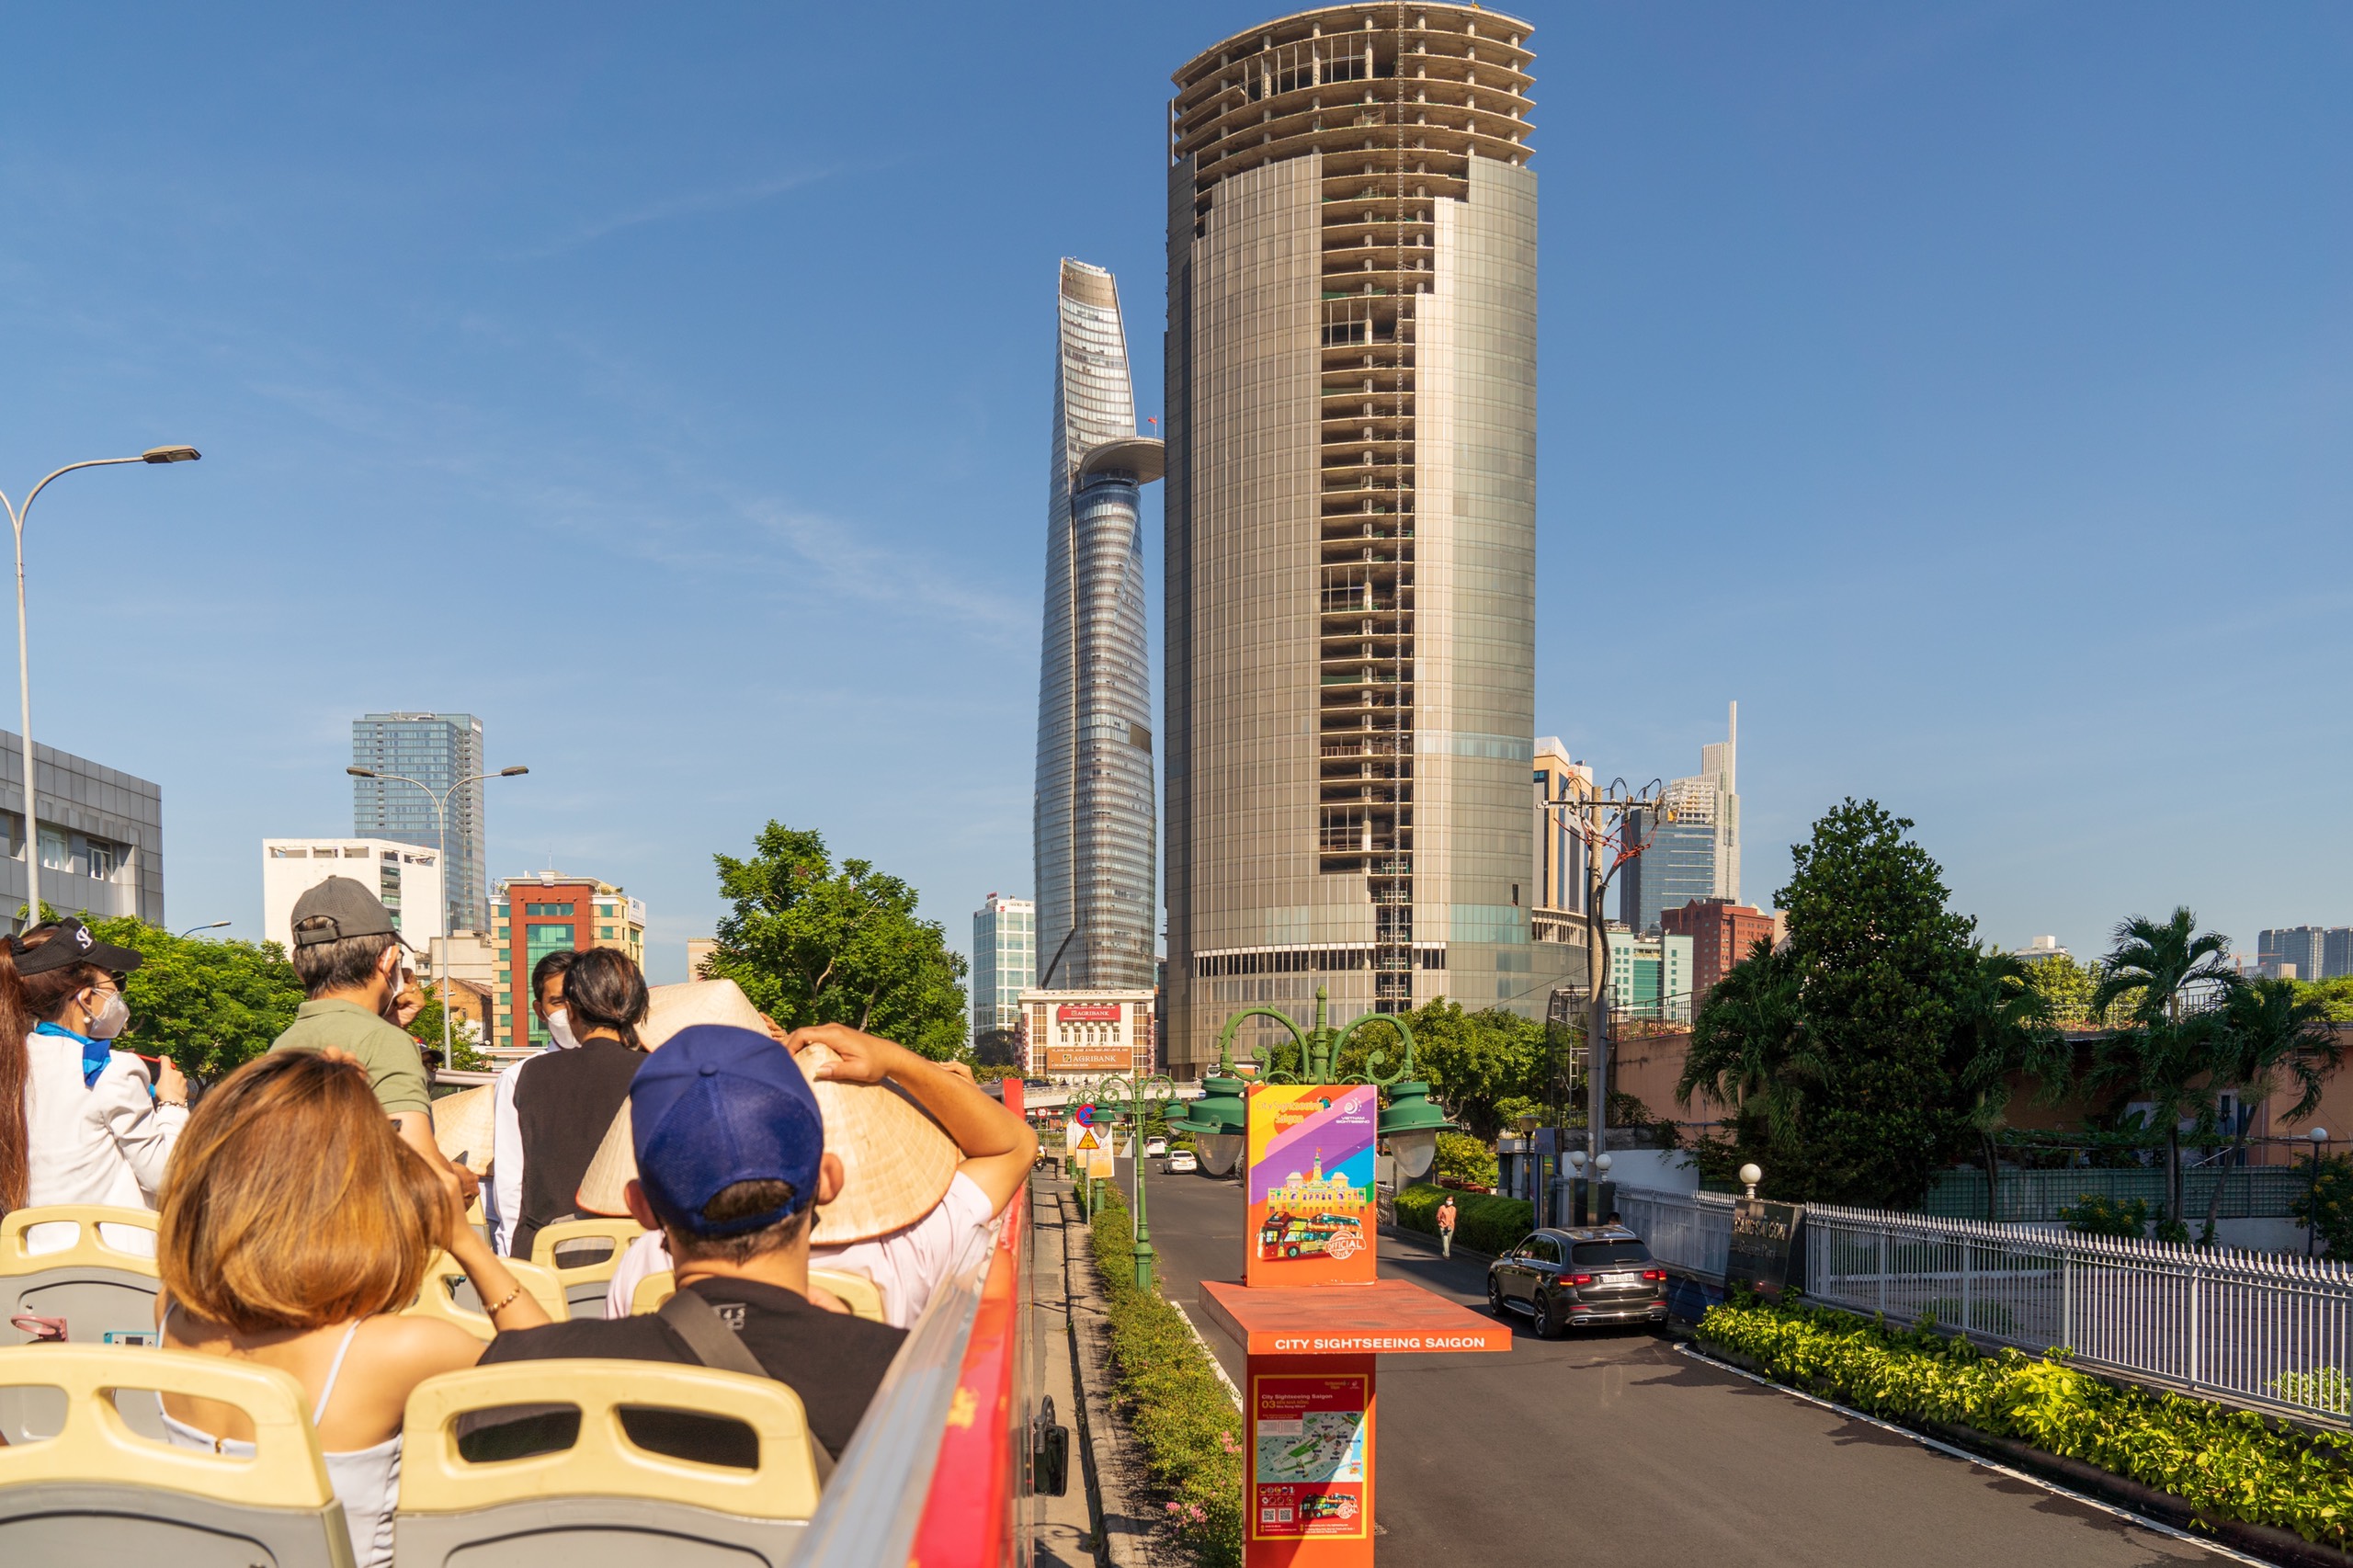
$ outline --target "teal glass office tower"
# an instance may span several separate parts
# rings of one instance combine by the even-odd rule
[[[438,793],[483,772],[483,722],[472,714],[421,712],[367,713],[353,722],[352,764],[419,781]],[[477,778],[448,798],[445,930],[485,932],[490,928],[484,844],[483,785]],[[443,846],[433,802],[422,790],[392,778],[354,778],[354,834],[439,849]]]

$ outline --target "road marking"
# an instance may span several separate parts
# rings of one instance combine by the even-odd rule
[[[1179,1315],[1207,1357],[1213,1370],[1233,1398],[1237,1408],[1244,1404],[1240,1392],[1223,1368],[1217,1356],[1182,1305],[1171,1300],[1168,1303]]]
[[[1998,1462],[1907,1428],[1785,1385],[1707,1356],[1687,1345],[1677,1346],[1683,1355],[1786,1395],[1810,1403],[2060,1496],[2066,1497],[2149,1530],[2186,1542],[2211,1553],[2256,1568],[2276,1568],[2265,1560],[2239,1551],[2211,1538],[2200,1537],[2105,1501]]]

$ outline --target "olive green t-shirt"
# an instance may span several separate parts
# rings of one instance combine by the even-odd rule
[[[407,1033],[362,1006],[342,1000],[316,999],[300,1005],[294,1023],[274,1041],[271,1049],[338,1050],[356,1059],[368,1073],[370,1085],[387,1115],[429,1111],[429,1096],[419,1046]]]

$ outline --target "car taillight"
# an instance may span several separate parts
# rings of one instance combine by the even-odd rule
[[[1577,1273],[1572,1277],[1571,1283],[1576,1286],[1584,1286],[1593,1284],[1595,1277],[1590,1273]]]
[[[1665,1269],[1647,1269],[1643,1272],[1642,1277],[1645,1281],[1661,1282],[1665,1281],[1666,1276]]]

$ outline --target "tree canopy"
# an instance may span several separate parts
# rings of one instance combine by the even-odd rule
[[[167,1054],[186,1072],[215,1079],[263,1052],[291,1022],[305,994],[282,949],[276,943],[193,939],[129,916],[90,920],[89,929],[102,940],[138,951],[143,961],[126,977],[125,998],[132,1017],[131,1049]]]
[[[910,884],[858,858],[834,861],[822,835],[771,821],[757,835],[749,858],[715,855],[722,894],[732,906],[716,928],[718,945],[705,967],[708,977],[733,979],[756,1006],[787,1028],[836,1021],[889,1038],[929,1058],[945,1061],[964,1055],[967,961],[948,948],[942,926],[917,916],[918,893]]]

